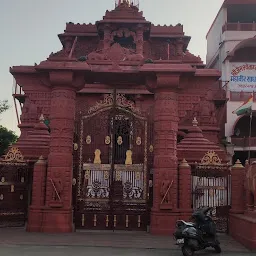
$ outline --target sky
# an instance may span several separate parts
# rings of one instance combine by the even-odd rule
[[[115,0],[28,0],[1,0],[0,11],[0,29],[1,33],[0,52],[0,100],[8,99],[11,106],[10,110],[6,111],[0,118],[0,124],[19,134],[19,130],[17,127],[17,120],[12,96],[13,80],[12,76],[9,72],[10,66],[25,65],[34,65],[34,63],[39,63],[47,58],[51,52],[55,52],[61,50],[61,44],[57,36],[65,30],[66,22],[83,23],[94,23],[102,18],[106,10],[113,10]],[[206,35],[220,8],[223,0],[197,0],[193,1],[189,0],[140,0],[140,10],[144,12],[144,17],[149,21],[156,25],[175,25],[179,23],[183,24],[185,34],[192,37],[191,41],[188,48],[194,55],[199,56],[205,61],[206,53]]]

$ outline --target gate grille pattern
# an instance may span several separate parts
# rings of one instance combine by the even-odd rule
[[[229,211],[231,203],[231,193],[230,195],[231,187],[231,180],[229,168],[228,166],[210,166],[200,165],[196,166],[192,172],[192,177],[193,209],[206,206],[213,207],[212,215],[217,227],[217,232],[224,233],[228,233],[228,221]]]
[[[7,154],[4,160],[0,161],[0,227],[15,227],[24,226],[27,217],[28,197],[28,167],[27,163],[23,161],[23,158],[20,152],[17,148],[11,148]]]
[[[148,159],[147,157],[149,148],[148,141],[148,122],[134,107],[133,103],[125,99],[124,95],[108,96],[101,103],[102,107],[97,106],[89,110],[87,115],[82,117],[80,125],[79,158],[79,164],[77,180],[76,217],[76,227],[81,228],[110,229],[146,229],[148,216],[147,208],[148,192]]]

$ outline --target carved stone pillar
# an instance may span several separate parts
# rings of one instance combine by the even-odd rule
[[[244,202],[245,198],[244,193],[244,186],[245,170],[244,166],[241,164],[240,160],[237,160],[234,166],[232,167],[231,172],[231,193],[232,197],[231,202],[231,208],[230,212],[232,213],[239,214],[244,213]]]
[[[34,166],[33,173],[32,200],[31,206],[29,208],[28,220],[27,231],[32,232],[40,232],[41,230],[42,208],[44,205],[45,197],[44,199],[45,193],[45,181],[47,168],[46,166],[46,162],[42,156],[41,156]]]
[[[252,211],[254,207],[254,202],[253,197],[249,189],[249,171],[248,173],[250,165],[248,160],[246,160],[245,165],[245,174],[246,172],[244,179],[244,192],[246,196],[245,205],[246,212],[247,211]]]
[[[191,216],[192,211],[191,207],[192,203],[192,199],[191,182],[191,168],[190,166],[184,158],[183,160],[179,166],[179,208],[182,213],[187,213],[187,215]]]
[[[111,32],[111,28],[110,27],[106,25],[104,29],[104,40],[103,38],[104,49],[106,49],[110,48],[112,40]]]
[[[50,151],[48,158],[48,164],[46,190],[46,207],[43,220],[42,231],[47,232],[71,232],[73,223],[72,220],[72,207],[71,203],[72,199],[72,174],[73,158],[72,154],[73,148],[73,135],[74,129],[75,109],[76,89],[72,85],[73,74],[70,70],[66,72],[50,72],[50,81],[52,86],[51,99],[50,126],[51,130]]]
[[[20,145],[27,139],[29,132],[33,131],[34,125],[38,122],[39,116],[42,113],[39,113],[38,108],[34,101],[31,100],[29,96],[27,96],[27,94],[31,94],[32,92],[29,90],[28,90],[25,98],[25,101],[21,110],[22,112],[20,118],[21,123],[18,126],[21,132],[20,136],[17,143],[16,143],[21,149]]]
[[[151,232],[155,234],[171,234],[175,226],[177,207],[177,142],[178,120],[178,94],[176,90],[179,84],[179,75],[163,74],[157,74],[157,84],[155,89],[154,116],[154,185],[153,206],[151,216]]]
[[[176,53],[178,57],[182,57],[183,53],[184,42],[182,38],[179,38],[176,42]]]
[[[139,54],[143,55],[143,46],[144,42],[143,33],[143,28],[139,27],[136,32],[136,53]]]

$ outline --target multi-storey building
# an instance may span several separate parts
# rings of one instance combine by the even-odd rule
[[[254,102],[252,108],[254,111],[256,108],[255,95],[256,89],[256,12],[256,0],[225,0],[211,26],[207,35],[207,56],[206,60],[208,68],[216,68],[222,72],[222,76],[220,82],[226,90],[227,102],[226,108],[225,139],[229,147],[231,155],[234,153],[233,160],[234,162],[238,157],[243,163],[249,156],[256,159],[256,117],[253,113],[251,120],[249,115],[238,116],[232,112],[253,95]]]

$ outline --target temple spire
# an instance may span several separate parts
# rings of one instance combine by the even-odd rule
[[[116,7],[121,5],[122,4],[126,4],[130,6],[135,6],[139,8],[139,0],[115,0],[115,5]]]

